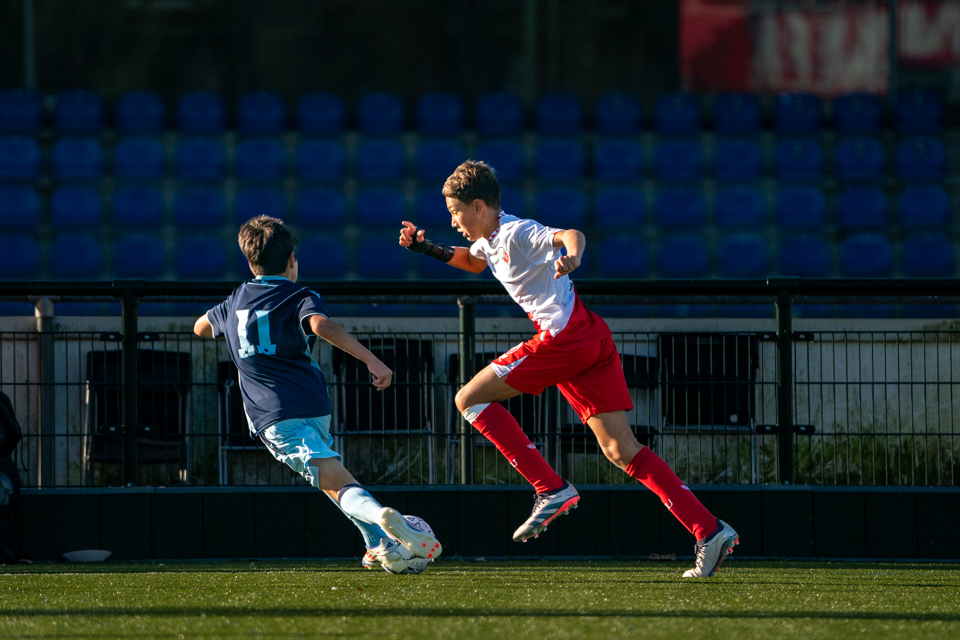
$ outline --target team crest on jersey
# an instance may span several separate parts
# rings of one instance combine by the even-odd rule
[[[509,255],[504,247],[501,247],[496,250],[495,255],[495,262],[502,262],[505,264],[509,264]]]

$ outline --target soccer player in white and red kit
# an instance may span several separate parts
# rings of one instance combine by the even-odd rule
[[[454,228],[473,244],[469,247],[448,247],[430,241],[411,223],[404,220],[399,242],[404,247],[476,274],[488,267],[535,324],[536,335],[493,361],[459,390],[456,405],[473,427],[490,440],[537,491],[533,512],[514,534],[514,541],[525,541],[540,534],[553,519],[575,507],[580,498],[575,488],[555,473],[501,402],[522,393],[538,394],[555,384],[586,425],[590,426],[607,458],[656,493],[663,503],[696,539],[696,567],[684,573],[684,577],[710,577],[739,540],[735,530],[712,515],[660,457],[637,441],[625,415],[633,407],[612,333],[603,319],[589,310],[578,297],[568,275],[578,267],[585,248],[584,234],[574,229],[556,229],[503,213],[500,207],[500,187],[493,169],[483,162],[466,161],[446,180],[443,191]]]

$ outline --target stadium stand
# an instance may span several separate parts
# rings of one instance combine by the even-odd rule
[[[123,278],[134,278],[155,279],[162,278],[166,271],[166,257],[165,246],[162,238],[155,235],[147,235],[139,233],[122,234],[117,238],[113,250],[112,272],[114,277]]]
[[[829,275],[832,269],[832,255],[831,248],[825,238],[819,235],[789,233],[782,236],[779,245],[779,274],[785,276],[810,277],[825,277]]]
[[[42,126],[42,106],[40,100],[35,91],[27,89],[10,89],[0,91],[0,133],[13,133],[32,134],[38,132]]]
[[[853,186],[844,188],[837,196],[836,205],[836,217],[838,228],[842,231],[865,230],[884,230],[888,228],[889,208],[888,198],[882,189],[876,186]]]
[[[646,243],[640,236],[619,235],[607,236],[600,240],[596,254],[596,275],[601,278],[645,278],[649,276],[649,260]]]
[[[124,92],[118,97],[115,107],[116,126],[118,131],[124,134],[162,133],[166,128],[166,108],[160,95],[152,91],[137,90]]]
[[[0,138],[0,180],[24,180],[35,181],[41,177],[43,156],[40,145],[34,138],[25,136],[5,136]]]
[[[240,142],[236,149],[235,171],[238,178],[245,180],[279,180],[285,178],[287,171],[287,157],[286,148],[282,140],[268,137],[248,139]]]
[[[357,255],[366,256],[377,256],[377,260],[356,260],[356,272],[363,278],[392,279],[402,279],[406,278],[410,270],[413,253],[409,251],[397,251],[397,234],[383,235],[371,235],[361,236],[358,241]]]
[[[585,156],[583,144],[579,138],[549,138],[540,140],[537,144],[535,152],[535,174],[538,179],[544,181],[552,181],[583,180],[585,172]]]
[[[60,186],[53,191],[50,201],[50,210],[51,224],[54,229],[81,228],[88,230],[99,229],[103,216],[103,198],[99,187],[73,184]]]
[[[256,91],[244,94],[240,98],[237,109],[237,125],[241,134],[252,135],[274,135],[284,133],[286,128],[286,108],[282,97],[276,93],[265,91]]]
[[[819,133],[822,125],[823,107],[819,97],[809,94],[791,94],[785,93],[777,96],[774,103],[774,127],[779,134],[812,134]]]
[[[516,139],[493,139],[482,142],[477,148],[475,155],[477,159],[484,161],[495,169],[499,181],[507,183],[514,183],[524,179],[526,171],[526,150],[522,142]]]
[[[842,139],[836,146],[834,150],[834,168],[836,177],[842,181],[865,181],[880,182],[886,175],[886,159],[883,147],[877,138],[862,136],[853,136]]]
[[[429,230],[432,238],[434,230],[446,229],[451,223],[451,215],[446,208],[446,201],[441,191],[443,185],[438,185],[434,187],[419,189],[416,195],[414,222],[420,227]]]
[[[902,133],[917,134],[936,134],[941,132],[943,127],[943,105],[941,99],[932,92],[921,89],[913,89],[900,92],[897,97],[895,122],[898,130]]]
[[[234,205],[234,218],[237,224],[242,224],[259,215],[265,215],[286,220],[287,203],[285,194],[281,188],[274,186],[260,186],[243,186],[236,194]]]
[[[812,138],[791,137],[778,140],[774,152],[774,173],[778,179],[788,181],[804,181],[821,180],[823,176],[824,162],[824,153],[820,142]]]
[[[753,134],[760,132],[761,120],[761,106],[758,97],[752,94],[738,93],[721,93],[716,97],[713,107],[713,126],[715,131],[720,134]]]
[[[457,135],[463,131],[464,123],[464,109],[462,101],[459,95],[446,92],[435,92],[422,95],[418,101],[416,115],[418,132],[425,135]]]
[[[112,201],[113,224],[121,228],[137,229],[152,228],[158,228],[164,223],[165,215],[165,206],[163,193],[159,187],[143,185],[121,185],[114,191]]]
[[[221,139],[209,137],[194,137],[182,139],[177,143],[175,154],[175,161],[177,174],[181,179],[202,180],[222,180],[226,173],[227,155],[225,145]]]
[[[56,128],[60,133],[99,133],[104,127],[104,111],[102,102],[98,93],[84,90],[77,90],[64,92],[58,95],[54,111],[54,117]]]
[[[214,279],[223,277],[226,265],[226,254],[222,238],[216,235],[193,235],[184,237],[178,237],[175,244],[173,265],[176,277],[180,279]]]
[[[467,155],[463,145],[456,138],[429,138],[419,141],[416,150],[416,177],[422,180],[443,180],[451,174],[458,165],[466,159]]]
[[[715,177],[724,180],[756,180],[761,178],[763,163],[763,150],[758,140],[750,138],[724,138],[717,142],[714,150],[713,169]]]
[[[399,95],[387,92],[370,92],[361,96],[357,108],[357,128],[361,134],[370,135],[397,135],[403,133],[405,129],[405,111],[403,103]]]
[[[180,133],[199,134],[214,134],[222,132],[225,126],[225,109],[222,97],[218,93],[211,91],[193,91],[181,95],[177,104],[177,126]]]
[[[400,138],[371,138],[360,141],[356,149],[356,157],[355,176],[362,180],[399,180],[407,176],[407,149],[405,143]]]
[[[36,230],[39,225],[42,204],[40,196],[34,187],[27,185],[0,185],[0,230],[5,231],[11,229]]]
[[[702,189],[691,187],[666,187],[658,190],[654,197],[654,216],[656,224],[662,228],[667,229],[683,228],[688,229],[698,229],[706,222],[706,203]]]
[[[646,210],[645,194],[637,187],[631,186],[604,186],[597,188],[594,192],[594,224],[600,227],[627,229],[638,229],[643,223]]]
[[[99,238],[89,233],[71,233],[58,235],[52,242],[50,253],[51,274],[54,279],[87,279],[100,280],[103,275],[103,245]]]
[[[305,279],[336,279],[346,276],[348,268],[347,255],[347,248],[344,243],[335,237],[326,234],[317,236],[308,236],[298,239],[297,256],[299,267],[299,277]]]
[[[767,206],[766,197],[759,187],[747,185],[737,185],[718,189],[715,198],[715,217],[717,225],[723,228],[758,228],[765,224]]]
[[[833,127],[836,132],[847,134],[877,134],[881,132],[883,111],[880,96],[865,93],[853,93],[840,96],[833,103]]]
[[[706,242],[701,236],[692,234],[682,234],[664,237],[660,240],[657,247],[657,264],[658,276],[662,278],[698,278],[707,277],[709,270],[709,252]]]
[[[342,134],[345,128],[345,107],[341,98],[336,94],[325,92],[311,92],[300,97],[297,106],[297,113],[298,127],[301,134],[308,135],[333,136]]]
[[[911,235],[905,238],[901,245],[901,272],[904,277],[950,277],[956,274],[955,245],[950,239],[942,235],[929,232],[925,232]]]
[[[678,138],[665,138],[657,141],[654,150],[654,173],[656,178],[663,180],[697,180],[703,178],[704,166],[704,157],[702,145],[696,139]]]
[[[33,279],[39,277],[41,266],[41,247],[35,236],[24,234],[9,234],[4,226],[0,236],[8,263],[5,267],[4,272],[6,278],[27,279]]]
[[[381,186],[364,187],[357,191],[355,207],[356,220],[360,225],[387,226],[397,226],[397,222],[406,218],[406,203],[403,190],[397,187]]]
[[[659,95],[655,102],[653,115],[655,131],[660,134],[671,134],[692,135],[700,132],[701,120],[701,111],[698,97],[688,93],[678,92]]]
[[[113,148],[113,172],[115,177],[125,179],[160,179],[165,175],[166,153],[163,142],[159,139],[154,137],[135,136],[120,139]]]
[[[523,104],[519,97],[512,93],[500,92],[483,94],[477,102],[476,113],[476,126],[478,133],[485,135],[518,135],[523,133]]]
[[[553,186],[541,188],[536,192],[534,208],[534,219],[545,225],[558,228],[579,227],[586,222],[587,199],[583,188],[565,185],[563,186]]]
[[[896,154],[896,167],[898,177],[903,180],[942,180],[945,174],[946,160],[946,151],[942,142],[937,138],[930,136],[915,136],[902,139],[897,147]]]
[[[226,221],[226,203],[222,186],[213,186],[194,185],[179,189],[176,195],[174,207],[174,221],[176,226],[183,229],[210,229],[222,227]]]
[[[643,174],[646,162],[644,149],[638,140],[629,138],[600,138],[595,141],[593,164],[595,179],[602,181],[614,181],[637,180]]]
[[[721,238],[718,248],[718,269],[720,277],[729,278],[759,278],[771,275],[769,250],[767,241],[762,235],[755,233],[740,233],[727,236]]]
[[[346,211],[346,200],[342,190],[323,186],[309,186],[300,188],[296,193],[294,205],[296,222],[303,227],[323,228],[327,229],[339,227],[344,222]]]
[[[51,167],[53,176],[59,180],[82,179],[100,179],[103,174],[104,152],[98,139],[91,137],[62,137],[54,144],[51,155]]]
[[[886,277],[892,275],[893,264],[891,243],[885,234],[876,232],[864,232],[850,235],[840,243],[840,273],[845,277]]]
[[[781,187],[777,195],[776,210],[776,221],[780,227],[794,229],[798,228],[813,229],[822,229],[826,222],[826,200],[823,192],[819,187],[810,185],[795,185]]]
[[[519,217],[524,217],[529,215],[528,197],[525,191],[514,187],[506,186],[501,189],[501,207],[503,211]]]
[[[540,135],[576,135],[582,133],[582,111],[579,98],[574,94],[563,92],[553,92],[543,94],[538,98],[536,106],[536,129]]]
[[[950,220],[950,202],[949,197],[944,187],[938,184],[909,184],[904,187],[899,196],[897,209],[900,228],[913,231],[920,230],[946,230]]]
[[[594,130],[597,135],[620,136],[636,135],[641,130],[641,124],[642,108],[637,97],[631,94],[620,92],[605,93],[598,97],[594,105]]]
[[[303,140],[296,149],[296,170],[299,178],[305,180],[328,181],[343,181],[346,177],[347,152],[344,144],[338,140],[320,139]]]

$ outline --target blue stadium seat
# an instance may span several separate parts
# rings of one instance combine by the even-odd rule
[[[757,228],[765,224],[767,207],[766,196],[760,188],[755,186],[740,185],[718,189],[716,194],[715,209],[716,222],[719,226],[727,228]]]
[[[631,138],[601,138],[596,141],[594,151],[594,175],[597,180],[639,180],[645,167],[645,152],[639,140]]]
[[[892,246],[886,235],[874,232],[865,232],[849,235],[840,245],[840,272],[843,277],[886,277],[892,275]]]
[[[361,96],[357,108],[358,128],[361,133],[369,135],[391,135],[404,133],[405,127],[405,112],[403,102],[398,94],[386,92],[370,92]]]
[[[51,223],[55,229],[72,228],[98,229],[102,221],[103,203],[101,192],[98,187],[86,185],[64,185],[55,189],[50,199]]]
[[[644,221],[646,207],[645,196],[640,188],[631,186],[601,186],[596,189],[594,195],[594,219],[597,226],[627,230],[640,228]]]
[[[526,192],[520,189],[508,186],[501,187],[501,207],[504,212],[522,218],[528,216],[528,206]]]
[[[286,177],[287,161],[286,147],[281,139],[273,138],[255,138],[242,141],[236,148],[236,171],[237,177],[243,180],[280,180]]]
[[[441,185],[431,188],[421,188],[416,195],[415,216],[413,221],[418,227],[427,229],[432,237],[434,230],[444,230],[451,225],[451,215],[446,207],[446,201],[441,191]]]
[[[404,191],[400,188],[394,187],[376,186],[359,189],[356,194],[355,210],[357,222],[360,226],[369,225],[399,227],[402,220],[407,219],[407,207]]]
[[[905,186],[898,199],[898,214],[900,225],[905,230],[945,230],[949,225],[951,214],[951,208],[949,196],[942,185],[934,184],[914,184]]]
[[[698,97],[692,94],[680,92],[674,92],[659,95],[656,100],[654,108],[654,123],[656,132],[662,134],[694,134],[700,132],[701,116],[701,109]]]
[[[7,180],[36,180],[41,176],[42,154],[40,146],[34,138],[23,136],[0,137],[0,179]]]
[[[718,268],[720,276],[726,278],[757,278],[770,276],[770,259],[768,245],[766,239],[758,233],[738,233],[721,238],[718,249]]]
[[[703,178],[704,159],[702,146],[698,140],[681,138],[677,139],[658,139],[654,149],[654,173],[657,178],[663,180],[694,180]]]
[[[254,91],[242,95],[238,103],[238,128],[241,133],[258,135],[283,133],[286,128],[286,109],[283,98],[277,93],[265,91]]]
[[[499,181],[509,183],[523,180],[526,172],[526,152],[523,143],[518,139],[495,139],[486,141],[480,144],[476,151],[476,158],[485,162],[494,168]]]
[[[138,90],[122,92],[118,98],[115,107],[116,128],[122,133],[160,133],[166,129],[166,109],[163,101],[158,93],[151,91]]]
[[[597,276],[601,278],[631,279],[648,277],[649,261],[646,241],[642,237],[617,234],[603,238],[595,251]]]
[[[537,178],[541,180],[581,180],[584,176],[585,155],[583,145],[580,138],[548,138],[539,140],[535,152],[535,169]]]
[[[184,236],[177,239],[174,250],[174,269],[177,279],[222,279],[227,269],[226,252],[222,238],[217,235]]]
[[[482,94],[477,102],[476,123],[478,133],[485,135],[520,135],[523,131],[523,103],[516,94],[501,92]]]
[[[406,176],[407,168],[407,148],[405,142],[398,138],[374,138],[361,141],[356,147],[356,166],[355,171],[356,177],[362,180],[400,180]]]
[[[825,277],[830,275],[832,262],[830,245],[822,236],[790,233],[783,236],[780,241],[779,251],[780,275],[785,276],[808,277]]]
[[[92,91],[78,90],[60,93],[57,98],[54,113],[54,117],[57,130],[64,133],[97,133],[103,129],[103,105],[99,94]]]
[[[26,185],[0,185],[0,230],[21,229],[35,230],[39,226],[41,207],[41,198],[34,187]]]
[[[430,139],[423,139],[418,143],[416,151],[416,174],[419,179],[440,179],[445,180],[467,157],[464,147],[457,139],[432,138]]]
[[[59,139],[54,145],[51,156],[52,173],[56,179],[97,179],[103,176],[103,149],[98,139],[91,137],[65,137]]]
[[[642,108],[638,99],[635,95],[621,92],[604,93],[598,97],[594,106],[594,132],[599,135],[634,135],[640,131],[641,125]]]
[[[298,124],[300,133],[310,135],[338,135],[344,132],[345,124],[345,108],[342,100],[338,95],[327,92],[313,92],[301,96],[297,106]]]
[[[876,186],[854,186],[844,188],[837,197],[836,206],[836,215],[838,226],[842,231],[859,230],[882,230],[887,228],[889,215],[889,205],[887,197],[883,190]]]
[[[90,233],[60,234],[51,242],[50,253],[51,274],[53,278],[74,280],[89,279],[101,280],[103,269],[103,249],[101,241]]]
[[[821,144],[813,138],[788,138],[779,140],[776,144],[774,155],[774,165],[776,177],[781,180],[819,180],[823,178],[824,153]]]
[[[222,96],[218,93],[213,91],[191,91],[180,96],[177,106],[177,120],[178,128],[181,133],[198,134],[214,134],[222,132],[225,126],[225,108]]]
[[[303,187],[298,190],[295,199],[296,222],[303,227],[310,227],[321,228],[329,230],[338,228],[345,221],[346,201],[342,189],[320,186]]]
[[[657,253],[658,277],[663,278],[702,278],[707,276],[709,268],[709,254],[706,242],[700,235],[688,234],[663,237],[658,244]]]
[[[40,100],[35,91],[28,89],[12,89],[0,91],[0,133],[34,133],[40,130],[42,125],[42,108]]]
[[[882,105],[880,97],[872,94],[864,93],[853,93],[839,96],[833,103],[833,124],[834,130],[840,133],[856,133],[879,134],[882,129]]]
[[[923,136],[916,136],[903,139],[898,146],[896,152],[896,164],[898,177],[904,180],[942,180],[945,174],[946,160],[946,151],[943,143],[935,137]]]
[[[464,111],[462,101],[459,95],[453,93],[439,92],[433,92],[422,95],[418,101],[417,112],[417,129],[421,134],[432,135],[454,135],[459,134],[463,131]]]
[[[41,254],[40,246],[36,238],[31,235],[21,234],[9,234],[4,226],[0,232],[0,237],[7,263],[4,268],[4,277],[15,279],[34,279],[40,274]]]
[[[700,229],[705,222],[706,216],[706,203],[702,189],[681,187],[660,188],[654,196],[654,214],[656,225],[665,228],[677,228]]]
[[[165,216],[165,209],[164,196],[161,188],[153,186],[137,185],[125,185],[117,188],[113,194],[112,203],[114,224],[120,227],[133,229],[154,228],[159,227],[163,224]]]
[[[356,262],[356,270],[362,278],[373,279],[401,279],[405,278],[412,263],[411,258],[424,258],[404,249],[398,245],[397,234],[388,235],[364,235],[359,238],[356,254],[360,257]],[[375,256],[374,260],[369,258]]]
[[[940,97],[929,91],[918,89],[900,92],[897,97],[896,114],[895,118],[897,127],[901,133],[922,134],[940,133],[943,127],[943,103]]]
[[[716,98],[713,105],[714,111],[713,121],[715,132],[723,134],[752,134],[760,132],[761,105],[758,97],[754,94],[742,93],[720,93]]]
[[[536,194],[534,208],[535,212],[534,219],[544,225],[557,228],[581,228],[586,218],[587,201],[586,196],[582,188],[570,186],[552,186],[539,189]]]
[[[776,211],[776,221],[782,228],[801,228],[822,229],[826,222],[826,201],[822,190],[815,186],[785,186],[780,189],[777,196]]]
[[[285,220],[287,207],[286,196],[281,188],[273,186],[248,186],[242,188],[237,192],[234,207],[235,220],[238,224],[242,224],[259,215],[266,215]]]
[[[777,96],[774,108],[774,121],[777,132],[781,134],[811,134],[820,132],[822,123],[823,107],[819,97],[811,94],[791,94],[785,93]]]
[[[162,278],[165,274],[166,268],[166,252],[164,239],[158,235],[147,235],[139,233],[122,234],[117,238],[113,252],[113,276],[120,278],[133,278],[156,279]]]
[[[906,277],[950,277],[955,275],[955,250],[953,242],[942,234],[928,233],[910,235],[902,241],[901,250],[902,275]]]
[[[219,228],[226,222],[226,204],[223,189],[218,187],[196,185],[181,189],[177,192],[174,208],[174,221],[177,229]]]
[[[298,262],[299,279],[337,279],[342,278],[346,275],[348,267],[347,260],[348,256],[346,243],[340,238],[334,235],[325,234],[321,235],[309,236],[298,239],[296,254]]]
[[[141,179],[159,179],[164,176],[166,160],[166,154],[163,142],[159,138],[149,137],[130,137],[119,140],[113,150],[114,174],[116,178]]]
[[[836,146],[834,152],[835,171],[837,178],[843,181],[879,181],[886,177],[886,159],[883,147],[877,138],[857,136],[843,139]]]
[[[536,129],[542,135],[575,135],[582,132],[582,111],[579,98],[575,94],[563,92],[548,92],[540,96],[536,105]]]
[[[347,156],[344,144],[337,140],[315,139],[301,142],[298,147],[296,156],[297,174],[301,180],[342,181],[346,176],[346,160]]]
[[[724,138],[717,142],[714,151],[714,174],[717,178],[725,180],[755,180],[761,178],[763,162],[763,151],[758,140],[747,138]]]
[[[178,142],[175,154],[175,159],[178,177],[185,179],[210,180],[221,180],[225,177],[227,157],[226,151],[223,141],[218,138],[197,137],[182,139]]]

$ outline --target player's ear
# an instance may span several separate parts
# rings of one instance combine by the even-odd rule
[[[288,269],[292,269],[296,263],[295,251],[291,251],[291,253],[288,260]]]

